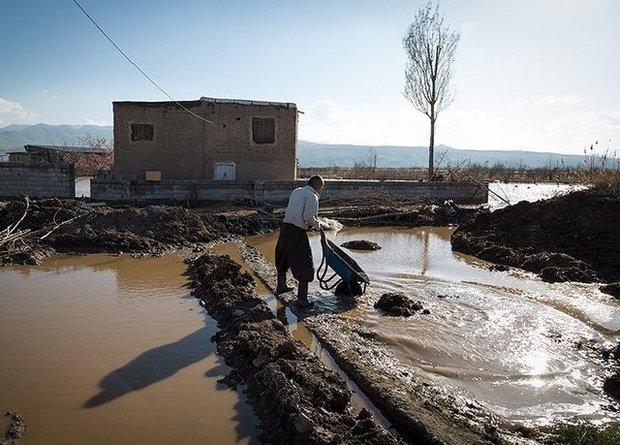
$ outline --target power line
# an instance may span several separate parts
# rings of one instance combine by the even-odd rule
[[[162,88],[149,76],[126,54],[96,22],[80,4],[77,0],[72,0],[75,4],[82,12],[93,24],[120,53],[130,63],[151,83],[166,96],[172,101],[184,110],[192,115],[205,122],[213,124],[213,122],[195,113],[176,100]]]

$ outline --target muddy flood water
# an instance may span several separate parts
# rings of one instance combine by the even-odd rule
[[[450,251],[451,228],[428,228],[410,229],[346,229],[331,238],[338,244],[358,238],[378,243],[383,249],[374,252],[348,251],[370,277],[371,285],[356,307],[339,315],[359,323],[378,334],[378,338],[402,364],[409,366],[425,379],[469,399],[474,399],[511,424],[542,425],[575,417],[586,417],[596,422],[618,420],[618,415],[605,409],[609,402],[602,393],[602,363],[587,345],[617,342],[620,332],[620,303],[599,292],[596,285],[569,283],[549,284],[530,274],[516,271],[490,272],[488,263]],[[372,305],[386,292],[401,292],[422,303],[431,313],[407,318],[382,316]],[[339,305],[333,295],[320,289],[315,281],[311,287],[311,298],[329,310],[330,302],[337,313]],[[249,242],[273,261],[274,236],[258,236]],[[317,266],[320,261],[321,249],[318,235],[311,240]]]
[[[161,258],[135,259],[126,256],[92,255],[54,258],[37,267],[7,267],[0,269],[0,411],[18,411],[30,426],[22,444],[152,444],[257,443],[257,421],[243,395],[216,382],[228,372],[210,340],[217,326],[189,294],[181,256],[169,255]],[[604,408],[609,403],[602,393],[602,366],[588,344],[617,342],[620,335],[620,304],[598,291],[596,285],[569,283],[549,284],[523,271],[491,272],[487,263],[450,251],[451,228],[383,229],[346,229],[331,238],[338,244],[357,238],[377,242],[383,249],[373,252],[349,252],[371,278],[371,286],[354,308],[341,311],[336,297],[312,283],[310,299],[322,301],[322,306],[377,333],[382,345],[423,378],[468,399],[474,399],[511,423],[540,425],[581,415],[602,423],[619,417]],[[382,316],[372,305],[385,292],[402,292],[421,302],[430,313],[406,318]],[[327,356],[307,329],[259,283],[256,288],[291,332],[328,361]],[[247,239],[272,261],[276,234]],[[240,255],[233,244],[214,248],[241,263]],[[322,255],[318,235],[310,236],[317,266]]]
[[[11,410],[22,414],[29,427],[22,444],[155,444],[256,443],[256,419],[242,395],[216,383],[228,370],[217,355],[210,339],[217,327],[186,289],[185,267],[181,257],[173,255],[154,259],[135,259],[125,256],[90,255],[50,259],[39,267],[5,267],[0,270],[0,412]]]

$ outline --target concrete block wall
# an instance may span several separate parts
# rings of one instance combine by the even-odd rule
[[[6,162],[0,164],[0,197],[11,197],[27,195],[31,197],[48,197],[71,198],[75,197],[75,177],[73,165],[65,164],[35,163]]]
[[[248,198],[275,204],[285,204],[293,188],[305,185],[306,181],[227,181],[189,180],[164,180],[157,182],[151,182],[104,172],[91,180],[91,197],[96,200],[145,203],[223,202],[237,199]],[[487,189],[476,184],[449,182],[439,182],[435,183],[402,181],[372,181],[330,180],[321,194],[321,200],[359,199],[366,197],[375,197],[379,198],[389,196],[400,198],[418,199],[426,201],[441,202],[450,199],[459,204],[473,204],[486,203],[488,198]]]

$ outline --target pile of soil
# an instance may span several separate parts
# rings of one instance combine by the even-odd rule
[[[367,240],[352,240],[341,244],[341,246],[349,249],[356,250],[363,250],[372,251],[379,250],[382,248],[378,244]]]
[[[386,199],[376,202],[367,199],[361,202],[349,202],[338,205],[322,205],[321,215],[335,218],[346,226],[403,226],[410,227],[433,226],[448,226],[461,224],[473,220],[481,211],[479,207],[459,206],[449,201],[439,206],[424,204],[417,201]]]
[[[383,311],[385,315],[394,316],[399,316],[408,317],[419,311],[425,310],[424,309],[420,301],[413,301],[403,294],[401,293],[387,293],[382,295],[378,301],[374,305],[374,307]]]
[[[201,303],[218,323],[220,330],[214,337],[219,353],[228,365],[234,368],[234,376],[225,380],[235,382],[243,381],[247,386],[248,397],[261,421],[265,442],[277,444],[396,444],[400,442],[375,422],[368,411],[362,410],[357,416],[353,415],[350,400],[351,394],[345,383],[335,371],[327,369],[316,355],[312,353],[300,342],[293,339],[283,324],[277,320],[264,301],[253,295],[254,283],[249,274],[240,272],[241,267],[226,256],[204,255],[190,262],[188,270],[191,278],[194,295],[201,299]]]
[[[517,267],[541,274],[544,281],[618,282],[620,277],[620,196],[600,189],[591,189],[532,203],[524,202],[489,213],[480,214],[472,221],[461,224],[451,238],[452,249],[503,265]]]
[[[17,231],[23,231],[24,235],[19,241],[3,245],[0,239],[0,264],[39,264],[42,260],[56,252],[75,253],[121,253],[161,254],[174,249],[185,248],[194,248],[197,244],[229,239],[233,236],[246,236],[273,231],[279,227],[283,216],[283,209],[251,206],[229,208],[217,207],[190,209],[176,206],[154,205],[144,207],[134,206],[102,206],[92,207],[80,200],[51,199],[32,200],[22,221],[26,204],[22,199],[0,203],[0,231],[20,221]],[[333,215],[350,225],[438,226],[462,223],[473,218],[481,210],[456,206],[450,203],[440,206],[429,205],[413,202],[391,200],[381,205],[371,201],[366,200],[348,205],[327,206],[321,211],[321,215]],[[68,221],[72,221],[68,224],[58,225]]]
[[[26,215],[16,229],[27,232],[22,241],[12,246],[0,247],[0,262],[5,263],[38,264],[41,260],[55,251],[76,253],[87,252],[122,252],[160,254],[173,249],[194,247],[198,244],[228,238],[232,235],[251,235],[273,230],[278,226],[279,220],[267,217],[256,211],[228,215],[214,211],[204,211],[163,205],[142,207],[89,207],[79,200],[43,199],[31,202]],[[24,213],[26,206],[25,201],[10,201],[0,208],[0,229],[16,224]],[[74,219],[71,223],[57,228],[44,239],[40,238],[57,224]]]
[[[4,416],[10,418],[10,423],[6,431],[0,438],[0,445],[16,445],[20,439],[24,437],[27,431],[27,425],[24,420],[22,416],[14,412],[8,411]]]

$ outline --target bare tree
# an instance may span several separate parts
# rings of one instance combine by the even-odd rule
[[[404,94],[417,110],[427,115],[430,120],[430,133],[428,178],[432,181],[434,174],[434,151],[435,125],[439,113],[449,106],[455,97],[450,87],[456,51],[460,37],[460,32],[451,30],[444,22],[444,18],[439,12],[439,7],[430,1],[417,12],[403,39],[403,45],[406,51],[408,59],[405,75],[406,79]]]

